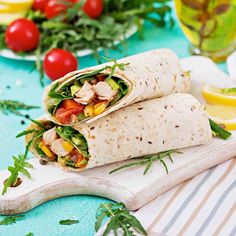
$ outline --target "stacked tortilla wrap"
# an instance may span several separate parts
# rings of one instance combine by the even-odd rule
[[[126,86],[125,91],[120,97],[116,102],[116,97],[106,105],[106,107],[102,113],[97,115],[93,115],[85,117],[80,120],[75,116],[65,124],[70,125],[84,121],[90,123],[100,118],[105,116],[114,111],[137,102],[165,96],[170,94],[179,92],[182,93],[187,93],[190,88],[190,83],[189,78],[185,76],[182,69],[178,58],[175,53],[168,49],[159,49],[131,56],[120,60],[116,63],[124,63],[123,68],[116,67],[112,76],[116,82],[122,84],[122,86]],[[111,72],[112,69],[106,67],[115,63],[113,62],[77,71],[67,74],[67,75],[51,84],[46,90],[43,99],[43,104],[46,112],[52,121],[58,124],[65,125],[55,115],[56,111],[60,108],[62,101],[67,99],[63,98],[58,100],[58,96],[71,97],[76,96],[70,94],[71,87],[74,83],[78,83],[87,76],[88,81],[90,78],[91,73],[98,71],[98,75],[107,77]]]
[[[57,157],[53,160],[55,164],[74,171],[78,171],[132,158],[139,157],[150,154],[155,154],[164,151],[198,145],[206,143],[210,140],[212,136],[207,115],[204,110],[204,108],[192,95],[177,93],[158,99],[154,99],[134,104],[107,115],[89,124],[84,123],[72,125],[73,127],[64,126],[64,128],[47,120],[38,120],[45,126],[50,123],[49,129],[55,128],[58,130],[57,139],[66,136],[69,143],[79,152],[81,143],[69,138],[71,132],[72,137],[79,136],[83,141],[83,149],[81,153],[86,153],[85,156],[86,161],[83,164],[76,167],[66,163],[68,157],[63,157],[59,162]],[[37,150],[37,146],[41,140],[37,139],[34,143],[30,150],[37,156],[43,158]],[[32,123],[29,129],[42,129],[36,124]],[[26,136],[26,142],[32,139],[34,134],[31,133]],[[64,132],[63,136],[60,135],[61,129],[70,129],[70,131]]]

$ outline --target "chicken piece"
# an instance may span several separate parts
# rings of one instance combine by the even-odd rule
[[[113,90],[110,85],[106,82],[99,82],[95,85],[93,85],[93,89],[100,100],[106,100],[111,101],[116,94],[117,94],[118,90]]]
[[[86,105],[90,103],[93,99],[95,97],[95,93],[93,89],[93,87],[90,83],[86,82],[85,82],[81,89],[74,95],[77,97],[73,99],[78,103],[82,103],[80,104]]]
[[[44,132],[43,137],[43,141],[45,145],[51,145],[53,142],[54,141],[58,138],[58,136],[56,132],[56,127],[49,129],[48,131]]]
[[[58,157],[59,155],[59,157],[68,155],[70,152],[65,149],[63,143],[64,145],[65,140],[62,138],[60,138],[56,140],[52,143],[51,148],[51,149]]]

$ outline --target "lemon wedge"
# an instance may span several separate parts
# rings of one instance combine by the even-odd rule
[[[236,88],[219,88],[208,85],[205,85],[202,90],[202,94],[206,101],[211,104],[216,104],[228,106],[235,106],[236,108]]]
[[[1,13],[0,11],[0,24],[3,25],[7,25],[11,23],[13,21],[20,18],[24,17],[26,14],[26,12],[14,13]]]
[[[206,111],[211,119],[217,123],[220,124],[222,124],[226,130],[236,130],[236,107],[219,105],[207,105],[206,107]]]
[[[2,6],[6,6],[8,8],[7,12],[5,10],[5,13],[13,13],[22,12],[26,11],[31,8],[32,4],[33,4],[33,0],[1,0],[0,3]]]

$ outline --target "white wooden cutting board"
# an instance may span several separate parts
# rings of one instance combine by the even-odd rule
[[[226,141],[215,138],[208,144],[181,150],[183,154],[173,154],[174,165],[168,160],[166,161],[169,169],[168,175],[159,163],[155,163],[147,174],[143,176],[144,167],[136,167],[127,169],[110,175],[109,172],[122,163],[117,163],[84,171],[80,173],[70,173],[50,165],[41,166],[36,158],[32,158],[29,162],[33,164],[34,168],[29,172],[33,178],[29,179],[24,176],[20,176],[23,181],[20,186],[13,188],[9,188],[6,194],[0,197],[0,214],[15,214],[27,211],[49,200],[64,196],[82,194],[96,195],[106,197],[116,201],[122,201],[131,210],[135,210],[141,207],[159,195],[167,191],[182,182],[202,172],[211,167],[221,163],[235,156],[236,154],[236,131],[230,139]],[[182,60],[182,63],[185,70],[191,70],[192,74],[193,94],[200,99],[199,94],[202,83],[212,81],[218,85],[226,85],[225,81],[228,80],[227,76],[216,67],[210,60],[200,57],[193,57]],[[4,180],[8,177],[8,171],[6,170],[0,172],[0,190],[2,189]]]

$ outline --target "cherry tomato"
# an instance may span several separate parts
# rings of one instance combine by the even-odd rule
[[[103,8],[103,0],[87,0],[84,5],[83,7],[83,11],[91,18],[97,18],[102,14]]]
[[[49,0],[47,4],[46,3],[45,12],[44,10],[47,19],[49,19],[53,18],[57,16],[61,13],[65,12],[67,8],[67,4],[66,6],[67,1],[64,1],[65,3],[64,5],[63,1],[54,0]]]
[[[82,113],[83,109],[78,109],[74,108],[70,109],[59,108],[56,112],[55,115],[56,119],[62,124],[69,124],[71,121],[71,115],[77,115],[81,113]]]
[[[48,1],[49,0],[34,0],[32,8],[34,8],[32,9],[36,11],[39,10],[40,12],[44,12],[46,5]]]
[[[43,64],[44,70],[48,77],[52,80],[56,80],[62,77],[68,73],[77,69],[78,63],[76,58],[71,52],[61,49],[51,49],[46,55]]]
[[[68,99],[63,101],[62,102],[60,106],[61,107],[67,110],[67,109],[71,109],[75,108],[79,110],[81,110],[81,113],[84,109],[84,105],[80,104],[76,102],[72,99]]]
[[[37,47],[39,41],[40,33],[37,26],[33,21],[26,19],[21,18],[23,19],[18,19],[12,22],[7,28],[5,35],[5,41],[7,45],[7,47],[17,52],[22,51],[24,52],[31,51]]]

